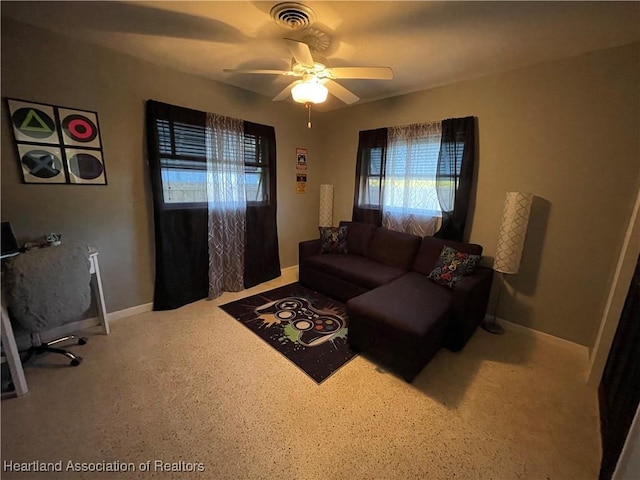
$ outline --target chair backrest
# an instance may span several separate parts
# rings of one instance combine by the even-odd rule
[[[3,269],[3,285],[5,289],[5,298],[11,319],[20,329],[33,333],[42,332],[69,322],[80,320],[91,304],[91,279],[89,255],[87,245],[69,243],[61,245],[32,250],[6,260]]]

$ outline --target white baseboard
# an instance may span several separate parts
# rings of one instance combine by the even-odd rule
[[[73,322],[67,323],[41,333],[41,339],[46,342],[76,332],[100,325],[100,319],[97,317],[90,318]]]
[[[574,352],[584,358],[585,361],[588,361],[589,355],[589,350],[586,346],[558,337],[518,324],[496,317],[496,321],[503,326],[504,330],[522,334],[545,342]],[[491,321],[493,317],[487,314],[484,319]]]
[[[68,323],[47,331],[41,335],[43,341],[47,341],[76,332],[100,325],[101,323],[99,317],[93,317]],[[149,303],[106,314],[109,322],[131,316],[147,312],[152,311],[153,303]]]
[[[281,274],[282,276],[286,276],[290,275],[297,276],[298,269],[298,265],[295,265],[281,269]]]
[[[109,322],[151,311],[153,310],[153,302],[140,305],[117,311],[109,313],[107,315]],[[292,266],[281,269],[281,276],[288,276],[297,277],[298,265],[294,265]],[[99,322],[97,316],[96,318],[85,320],[81,322]]]
[[[95,326],[100,325],[100,319],[97,317],[90,318],[66,324],[46,332],[46,338],[43,334],[43,340],[51,339],[66,335],[72,332],[89,328]],[[153,310],[153,302],[144,304],[109,313],[106,314],[109,322],[151,311]],[[293,278],[297,279],[298,265],[295,265],[281,269],[281,276]]]
[[[153,303],[147,303],[140,305],[136,306],[125,309],[107,314],[109,322],[116,320],[139,314],[148,312],[153,310]]]

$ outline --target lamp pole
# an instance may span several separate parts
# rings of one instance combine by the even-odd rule
[[[493,334],[500,335],[504,334],[504,329],[496,320],[496,316],[501,296],[502,291],[504,287],[504,277],[502,272],[498,272],[500,275],[500,283],[497,296],[492,318],[491,320],[486,319],[482,322],[481,327],[486,331]]]

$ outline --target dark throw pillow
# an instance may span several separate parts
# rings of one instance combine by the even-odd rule
[[[321,249],[320,253],[340,253],[344,254],[347,253],[347,226],[342,226],[340,227],[319,227],[321,244]]]
[[[472,275],[475,271],[481,260],[481,255],[469,254],[468,253],[467,266],[465,275]]]
[[[460,252],[450,247],[444,246],[434,269],[429,273],[428,278],[437,283],[451,288],[466,275],[472,275],[481,259],[480,255],[476,255]]]

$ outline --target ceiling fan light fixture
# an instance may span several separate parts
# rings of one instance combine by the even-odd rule
[[[315,81],[308,81],[302,82],[294,86],[291,91],[292,97],[295,102],[306,104],[310,103],[315,104],[322,103],[327,100],[328,89],[322,84],[314,80]]]

